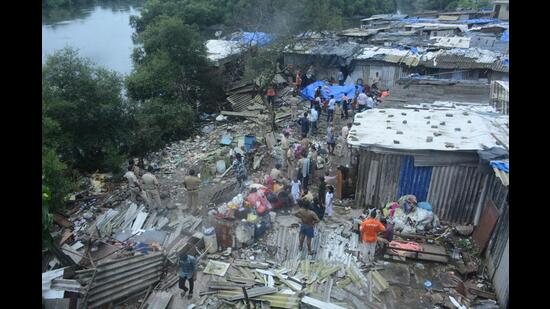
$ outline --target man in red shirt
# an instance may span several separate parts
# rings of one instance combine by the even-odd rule
[[[362,222],[360,226],[361,240],[361,253],[363,257],[364,261],[367,265],[374,262],[374,257],[376,248],[377,238],[377,233],[386,231],[384,225],[379,221],[375,219],[376,215],[376,211],[372,211],[367,219]]]
[[[273,86],[269,86],[267,90],[267,99],[269,104],[273,107],[275,100],[276,93]]]

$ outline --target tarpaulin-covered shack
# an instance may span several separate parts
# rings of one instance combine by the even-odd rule
[[[499,149],[505,151],[501,143],[508,144],[508,117],[494,113],[480,113],[465,109],[432,110],[426,109],[372,109],[356,115],[347,142],[353,149],[352,168],[356,177],[355,199],[359,206],[369,205],[379,207],[406,194],[414,194],[419,201],[427,201],[431,203],[435,212],[442,221],[461,224],[472,223],[479,209],[482,190],[487,178],[490,173],[480,168],[479,153],[489,149]]]

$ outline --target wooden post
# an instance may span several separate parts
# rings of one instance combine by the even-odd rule
[[[336,174],[336,195],[336,199],[342,199],[343,183],[343,176],[341,171],[337,169]]]

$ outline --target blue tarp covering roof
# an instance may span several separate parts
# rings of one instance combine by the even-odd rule
[[[497,19],[489,18],[481,18],[479,19],[474,19],[460,20],[456,21],[462,23],[474,24],[478,24],[501,23],[501,21]]]
[[[507,173],[509,173],[509,162],[503,161],[491,161],[490,163],[491,167],[495,168],[499,170],[501,170]]]
[[[424,18],[413,17],[409,18],[404,18],[400,20],[400,22],[409,23],[425,23],[438,22],[438,19],[432,18]]]
[[[272,42],[274,38],[274,35],[262,32],[242,32],[237,36],[232,39],[234,41],[240,41],[244,43],[251,43],[256,44],[259,46],[264,46]]]
[[[340,100],[344,93],[348,93],[348,97],[353,97],[355,90],[355,85],[351,84],[351,85],[338,86],[338,85],[333,86],[323,81],[316,81],[304,88],[301,92],[301,96],[306,99],[310,100],[314,100],[315,91],[320,85],[322,88],[322,93],[325,98],[327,98],[332,94],[336,100]],[[359,84],[358,87],[359,91],[363,91],[363,87]]]
[[[500,39],[503,42],[509,42],[509,31],[507,30],[505,31],[504,31]]]

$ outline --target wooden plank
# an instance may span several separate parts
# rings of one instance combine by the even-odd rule
[[[63,216],[56,213],[53,213],[52,216],[54,222],[60,226],[64,227],[65,228],[69,228],[73,226],[73,223],[69,221],[64,217]]]
[[[221,114],[227,116],[247,117],[259,117],[260,115],[259,113],[247,112],[239,112],[225,111],[221,111]]]
[[[480,218],[479,225],[475,227],[472,237],[480,249],[480,253],[483,253],[491,237],[492,233],[500,215],[498,210],[493,202],[489,200],[486,205],[484,209]]]
[[[148,305],[147,309],[165,309],[168,305],[172,297],[172,293],[160,291],[159,291],[152,293],[148,300]]]

